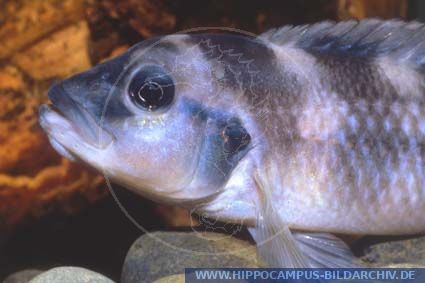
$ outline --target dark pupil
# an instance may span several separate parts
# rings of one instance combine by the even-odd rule
[[[163,99],[163,92],[162,87],[158,84],[154,82],[146,82],[139,90],[136,95],[137,95],[137,100],[138,100],[143,103],[142,104],[151,106],[158,105],[160,104],[162,99]]]
[[[162,68],[155,66],[148,66],[138,71],[138,72],[133,78],[129,87],[129,93],[133,102],[138,106],[151,111],[168,105],[172,102],[174,95],[174,85],[171,78]]]

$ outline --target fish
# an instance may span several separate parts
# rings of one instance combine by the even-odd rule
[[[244,223],[256,242],[260,258],[270,267],[351,267],[361,265],[340,235],[412,235],[425,232],[425,28],[423,23],[394,20],[367,19],[362,21],[322,22],[306,25],[275,28],[257,36],[231,32],[180,33],[147,39],[137,44],[121,55],[53,85],[47,93],[51,103],[39,106],[39,121],[54,148],[66,158],[88,164],[112,180],[134,192],[157,202],[181,206],[227,223]]]

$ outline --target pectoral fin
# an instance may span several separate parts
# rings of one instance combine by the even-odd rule
[[[352,254],[348,246],[340,239],[330,234],[322,233],[291,232],[291,231],[276,209],[272,200],[272,188],[282,182],[275,180],[276,173],[271,166],[267,171],[260,172],[254,177],[261,197],[261,206],[258,212],[256,227],[249,230],[257,244],[258,253],[260,257],[269,267],[302,268],[316,267],[325,268],[347,268],[359,266],[359,263]]]
[[[349,268],[360,267],[360,262],[355,258],[350,249],[342,240],[332,234],[324,233],[308,233],[294,232],[293,236],[301,252],[306,258],[311,267],[324,268]]]
[[[258,190],[260,196],[261,202],[257,215],[256,227],[249,230],[257,244],[257,249],[259,257],[270,267],[302,268],[309,267],[309,264],[303,255],[286,223],[281,218],[272,201],[272,189],[276,183],[272,176],[276,176],[273,171],[276,167],[271,167],[266,170],[257,172],[254,177]]]
[[[269,267],[284,268],[306,268],[310,266],[309,263],[302,253],[301,249],[298,246],[291,232],[286,225],[275,225],[279,222],[271,223],[268,220],[259,222],[257,227],[248,229],[256,242],[258,255],[260,258]]]
[[[268,220],[260,221],[257,227],[248,229],[257,243],[258,256],[270,267],[301,268],[307,268],[311,267],[320,268],[352,268],[361,266],[360,261],[356,259],[347,245],[340,239],[332,234],[322,233],[315,233],[291,232],[287,225],[280,224],[274,219],[272,223]]]

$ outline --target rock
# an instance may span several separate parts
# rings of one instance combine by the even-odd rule
[[[257,260],[255,244],[238,239],[233,236],[210,232],[206,233],[190,232],[157,232],[149,235],[143,235],[133,244],[127,255],[124,264],[120,282],[124,283],[145,282],[178,282],[183,279],[184,268],[191,267],[219,268],[224,267],[259,267],[264,266]],[[366,255],[361,258],[370,263],[370,267],[392,267],[396,268],[415,267],[425,267],[425,237],[412,239],[375,244],[366,249]]]
[[[425,268],[425,265],[413,264],[401,263],[403,264],[392,264],[385,266],[382,267],[391,268]]]
[[[116,1],[106,0],[96,1],[92,0],[88,1],[89,5],[89,18],[98,18],[100,13],[104,11],[113,19],[127,19],[129,25],[144,37],[149,37],[155,35],[169,33],[175,31],[176,17],[170,11],[169,5],[164,1],[152,0],[136,0]]]
[[[86,0],[18,0],[16,1],[0,1],[0,109],[0,202],[0,234],[11,234],[18,226],[55,212],[75,213],[107,195],[102,177],[90,172],[80,164],[71,163],[58,155],[49,144],[45,134],[38,125],[38,108],[40,104],[47,101],[47,90],[52,81],[43,79],[55,77],[62,77],[91,67],[88,55],[89,30],[84,20]]]
[[[39,80],[57,77],[65,77],[75,73],[83,71],[91,67],[89,55],[89,30],[86,21],[80,21],[80,22],[62,29],[31,46],[15,54],[11,61],[18,66],[33,78]]]
[[[39,275],[32,279],[29,283],[56,283],[61,282],[65,283],[69,282],[76,283],[114,283],[113,281],[106,277],[98,273],[83,268],[77,267],[58,267],[49,270]]]
[[[355,18],[356,19],[362,19],[370,17],[374,17],[386,19],[399,18],[405,18],[407,14],[407,0],[386,0],[385,2],[365,0],[359,0],[355,1],[351,0],[338,0],[338,13],[339,19],[344,20]]]
[[[70,162],[61,157],[50,145],[45,134],[38,124],[38,106],[47,100],[47,90],[48,84],[31,81],[12,64],[6,64],[0,68],[0,121],[0,233],[11,232],[18,226],[30,220],[36,220],[45,215],[55,212],[73,213],[106,196],[108,191],[104,187],[103,178],[90,172],[80,164]]]
[[[374,266],[385,266],[397,264],[404,264],[410,266],[425,266],[425,236],[415,238],[391,241],[387,241],[379,243],[372,244],[364,250],[365,254],[362,258],[367,262],[369,262]]]
[[[55,0],[19,0],[17,1],[2,1],[0,12],[0,59],[6,58],[18,50],[21,50],[40,38],[62,27],[79,21],[84,18],[84,0],[65,0],[61,1]]]
[[[163,0],[124,0],[120,1],[104,0],[88,0],[88,20],[95,30],[99,26],[109,26],[105,23],[111,22],[118,23],[114,25],[116,30],[124,25],[136,32],[144,38],[152,36],[178,32],[187,29],[203,27],[235,27],[256,33],[260,33],[271,27],[276,27],[286,24],[313,22],[326,19],[336,19],[337,9],[336,1],[284,1],[250,2],[248,6],[245,1],[200,1],[192,0],[177,2],[171,2]]]
[[[261,264],[257,261],[256,248],[252,243],[238,239],[233,236],[210,232],[206,233],[190,232],[155,232],[155,233],[143,235],[133,244],[128,253],[124,263],[121,279],[121,283],[150,282],[169,275],[184,273],[184,268],[191,267],[207,267],[211,268],[228,267],[257,267]]]
[[[0,68],[0,89],[6,89],[16,91],[23,90],[25,85],[22,74],[15,66],[9,65],[7,65],[2,68]]]
[[[185,274],[174,274],[176,275],[172,275],[161,278],[153,282],[156,283],[185,283]]]
[[[26,283],[28,282],[35,277],[43,272],[43,271],[35,269],[26,269],[28,270],[24,270],[16,272],[10,275],[5,279],[4,279],[3,283]]]

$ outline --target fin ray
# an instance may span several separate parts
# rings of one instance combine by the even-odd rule
[[[261,200],[262,200],[261,206],[258,212],[257,221],[257,227],[248,229],[250,232],[257,244],[257,250],[260,258],[266,262],[269,267],[306,268],[309,266],[297,245],[288,227],[280,217],[272,202],[271,190],[273,186],[271,182],[270,176],[274,176],[272,170],[265,170],[265,172],[258,172],[254,176],[255,181],[259,190]],[[274,166],[272,169],[276,169]]]
[[[283,46],[292,46],[300,48],[312,53],[327,54],[331,54],[344,56],[372,58],[381,57],[387,57],[397,62],[406,63],[410,64],[425,71],[425,50],[424,46],[425,38],[425,24],[416,21],[408,22],[400,20],[391,20],[367,19],[360,21],[346,21],[337,23],[329,21],[299,27],[285,26],[279,29],[272,29],[260,35],[260,38],[267,42]]]
[[[362,264],[355,258],[350,249],[342,240],[332,234],[324,233],[309,233],[295,232],[293,235],[300,249],[310,262],[312,267],[323,268],[351,268],[358,267]]]
[[[316,267],[331,268],[347,268],[360,266],[351,252],[349,248],[342,240],[335,236],[327,233],[301,232],[291,232],[288,225],[280,215],[273,203],[272,193],[272,189],[280,184],[278,177],[279,176],[276,165],[254,175],[254,179],[257,185],[259,191],[261,202],[261,206],[258,212],[256,228],[248,228],[257,245],[259,257],[267,263],[269,267],[302,268]]]

